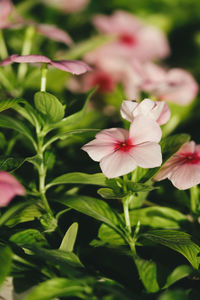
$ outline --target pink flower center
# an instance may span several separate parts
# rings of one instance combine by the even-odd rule
[[[124,33],[120,35],[119,38],[120,43],[127,46],[135,46],[133,45],[137,44],[137,40],[133,35],[126,33]]]
[[[194,153],[190,152],[188,153],[181,154],[181,161],[186,164],[200,164],[200,157],[199,153],[195,152]]]
[[[113,79],[109,74],[102,72],[101,72],[97,74],[96,73],[92,81],[92,86],[98,85],[99,87],[99,91],[102,92],[112,92],[114,90],[115,84],[114,80]]]
[[[130,139],[128,139],[124,141],[123,142],[119,141],[115,144],[115,146],[114,150],[116,151],[129,152],[131,148],[132,150],[133,146],[133,145]]]

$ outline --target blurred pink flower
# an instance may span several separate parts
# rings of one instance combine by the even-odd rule
[[[119,128],[114,128],[103,130],[96,135],[96,138],[82,147],[94,161],[100,162],[100,166],[103,173],[109,178],[118,177],[133,171],[138,166],[145,168],[153,168],[161,165],[162,161],[161,149],[158,143],[161,138],[161,130],[158,124],[150,118],[142,116],[137,116],[131,124],[129,131]]]
[[[159,172],[155,175],[154,180],[159,181],[168,178],[177,189],[183,190],[188,189],[200,183],[200,145],[196,145],[194,141],[189,142],[184,144],[162,167]]]
[[[13,6],[14,8],[12,1],[8,0],[0,0],[0,29],[6,28],[11,26],[11,24],[8,20],[9,17],[13,10]]]
[[[149,99],[145,99],[139,103],[135,101],[125,100],[122,103],[120,111],[122,117],[130,122],[131,122],[139,115],[143,115],[148,117],[156,121],[160,125],[167,123],[170,118],[170,111],[168,105],[168,104],[163,101],[153,101]]]
[[[12,199],[13,198],[17,195],[23,196],[24,194],[25,196],[25,190],[23,186],[10,174],[6,172],[2,171],[0,173],[0,207],[3,207],[8,205]]]
[[[126,12],[121,11],[117,11],[111,16],[98,15],[93,18],[93,23],[100,32],[106,34],[112,35],[116,38],[114,41],[86,54],[85,58],[87,62],[100,66],[102,61],[104,57],[111,57],[115,56],[129,59],[131,58],[135,58],[143,61],[157,59],[166,57],[169,53],[169,48],[167,40],[165,36],[158,28],[151,26],[145,25],[141,20]]]
[[[168,70],[166,70],[163,68],[150,62],[142,64],[135,60],[131,62],[133,67],[137,73],[141,78],[140,84],[140,89],[149,93],[155,96],[159,100],[163,100],[167,101],[174,102],[181,105],[188,105],[196,96],[198,92],[198,84],[190,73],[184,70],[179,68],[175,68]]]
[[[78,12],[84,9],[87,4],[88,4],[89,0],[43,0],[44,3],[65,12],[66,13],[73,13]]]
[[[91,68],[85,63],[81,61],[66,60],[58,61],[53,61],[47,57],[42,55],[28,55],[22,56],[15,54],[14,54],[0,62],[0,66],[3,66],[14,63],[14,62],[19,63],[46,63],[54,67],[64,71],[69,72],[73,74],[79,75],[91,70]]]

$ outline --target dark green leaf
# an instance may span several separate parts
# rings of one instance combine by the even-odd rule
[[[78,223],[76,222],[72,224],[67,231],[65,235],[59,248],[59,250],[67,251],[72,252],[73,252],[74,245],[76,240],[78,229]]]
[[[195,269],[198,269],[199,265],[200,258],[198,256],[200,252],[200,247],[192,241],[192,237],[188,234],[183,232],[168,230],[152,230],[142,235],[143,238],[168,247],[180,253],[187,258],[187,259]]]
[[[12,253],[11,249],[7,246],[0,246],[0,263],[1,261],[0,268],[0,287],[4,281],[9,274],[11,270],[12,262]]]
[[[12,227],[20,223],[32,221],[37,218],[38,219],[41,217],[42,213],[38,206],[37,206],[33,204],[33,205],[26,206],[25,208],[20,211],[13,214],[13,215],[6,223],[7,226]]]
[[[122,199],[126,194],[123,193],[119,194],[115,193],[114,190],[113,190],[109,188],[100,188],[100,190],[99,188],[97,192],[102,198],[109,199]]]
[[[64,116],[64,111],[65,111],[64,107],[58,99],[53,95],[49,93],[45,92],[37,92],[34,96],[34,100],[35,106],[40,113],[49,121],[54,123],[60,121]]]
[[[45,238],[38,230],[34,229],[27,229],[16,233],[10,237],[10,241],[22,247],[27,247],[35,245],[42,246],[47,246],[48,244]]]
[[[87,295],[88,291],[90,294],[90,288],[86,285],[80,280],[74,280],[63,278],[54,278],[49,280],[48,280],[40,284],[27,296],[26,300],[50,300],[55,299],[55,297],[71,297],[79,299],[79,298],[84,299],[89,299]]]
[[[72,183],[81,184],[90,184],[95,185],[106,186],[106,178],[102,173],[90,174],[83,173],[77,172],[74,172],[70,173],[64,174],[56,178],[48,184],[47,185],[47,189],[51,187],[52,186],[62,184],[74,184]]]
[[[119,229],[118,225],[121,225],[121,220],[115,212],[115,211],[111,209],[109,205],[105,202],[91,197],[76,195],[78,196],[74,196],[68,197],[66,200],[64,199],[58,201],[76,210],[94,218],[108,225],[118,232],[121,233],[120,229]]]
[[[8,171],[9,172],[13,171],[17,169],[23,164],[25,160],[21,158],[8,157],[0,156],[0,170],[4,171]]]
[[[98,236],[98,238],[103,242],[112,245],[126,245],[126,243],[124,239],[122,238],[120,234],[119,234],[114,230],[110,227],[105,224],[102,224],[99,229]]]

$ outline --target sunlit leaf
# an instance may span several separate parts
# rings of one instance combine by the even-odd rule
[[[59,250],[67,251],[72,252],[73,250],[77,235],[78,229],[78,223],[76,222],[72,224],[67,231],[65,235],[59,248]]]

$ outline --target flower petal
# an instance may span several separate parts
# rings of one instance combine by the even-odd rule
[[[134,118],[133,115],[136,108],[138,107],[138,105],[140,104],[135,101],[128,100],[124,100],[122,103],[120,110],[120,111],[122,118],[123,118],[129,121],[130,122],[132,122]]]
[[[111,143],[116,142],[123,142],[123,141],[128,139],[129,135],[128,131],[124,129],[120,128],[109,128],[111,129],[106,129],[99,132],[96,136],[97,139],[101,139],[101,141],[106,141]]]
[[[103,173],[109,178],[113,178],[127,174],[133,171],[136,167],[137,166],[134,159],[133,158],[129,153],[120,151],[115,151],[115,152],[104,157],[100,162],[100,166]]]
[[[200,183],[200,165],[187,164],[183,164],[183,165],[178,167],[169,177],[169,178],[172,182],[174,186],[181,190],[189,189],[190,188]]]
[[[161,148],[159,144],[152,142],[148,142],[146,143],[140,144],[132,148],[129,153],[134,159],[137,165],[143,168],[152,168],[160,166],[162,162],[162,159]]]
[[[23,63],[51,63],[51,61],[48,57],[41,55],[25,55],[23,56],[18,56],[12,57],[12,62]]]
[[[159,142],[161,138],[162,132],[157,122],[146,116],[141,116],[143,115],[135,117],[135,118],[130,127],[129,134],[129,135],[132,140],[134,145],[135,145],[146,142]]]
[[[84,145],[81,149],[87,152],[90,157],[95,161],[99,161],[104,157],[107,155],[113,153],[115,148],[114,144],[108,141],[104,141],[99,139],[96,139]]]
[[[72,45],[73,43],[73,42],[70,36],[64,31],[60,29],[53,25],[49,24],[40,24],[36,26],[38,32],[43,35],[48,37],[56,41],[65,43],[67,45]]]
[[[10,56],[0,62],[0,66],[3,66],[8,65],[13,63],[13,59],[19,56],[17,55],[19,54],[14,54]]]
[[[73,74],[79,75],[91,70],[91,69],[87,64],[82,61],[62,60],[64,61],[53,61],[52,60],[51,65],[61,70],[72,73]]]

